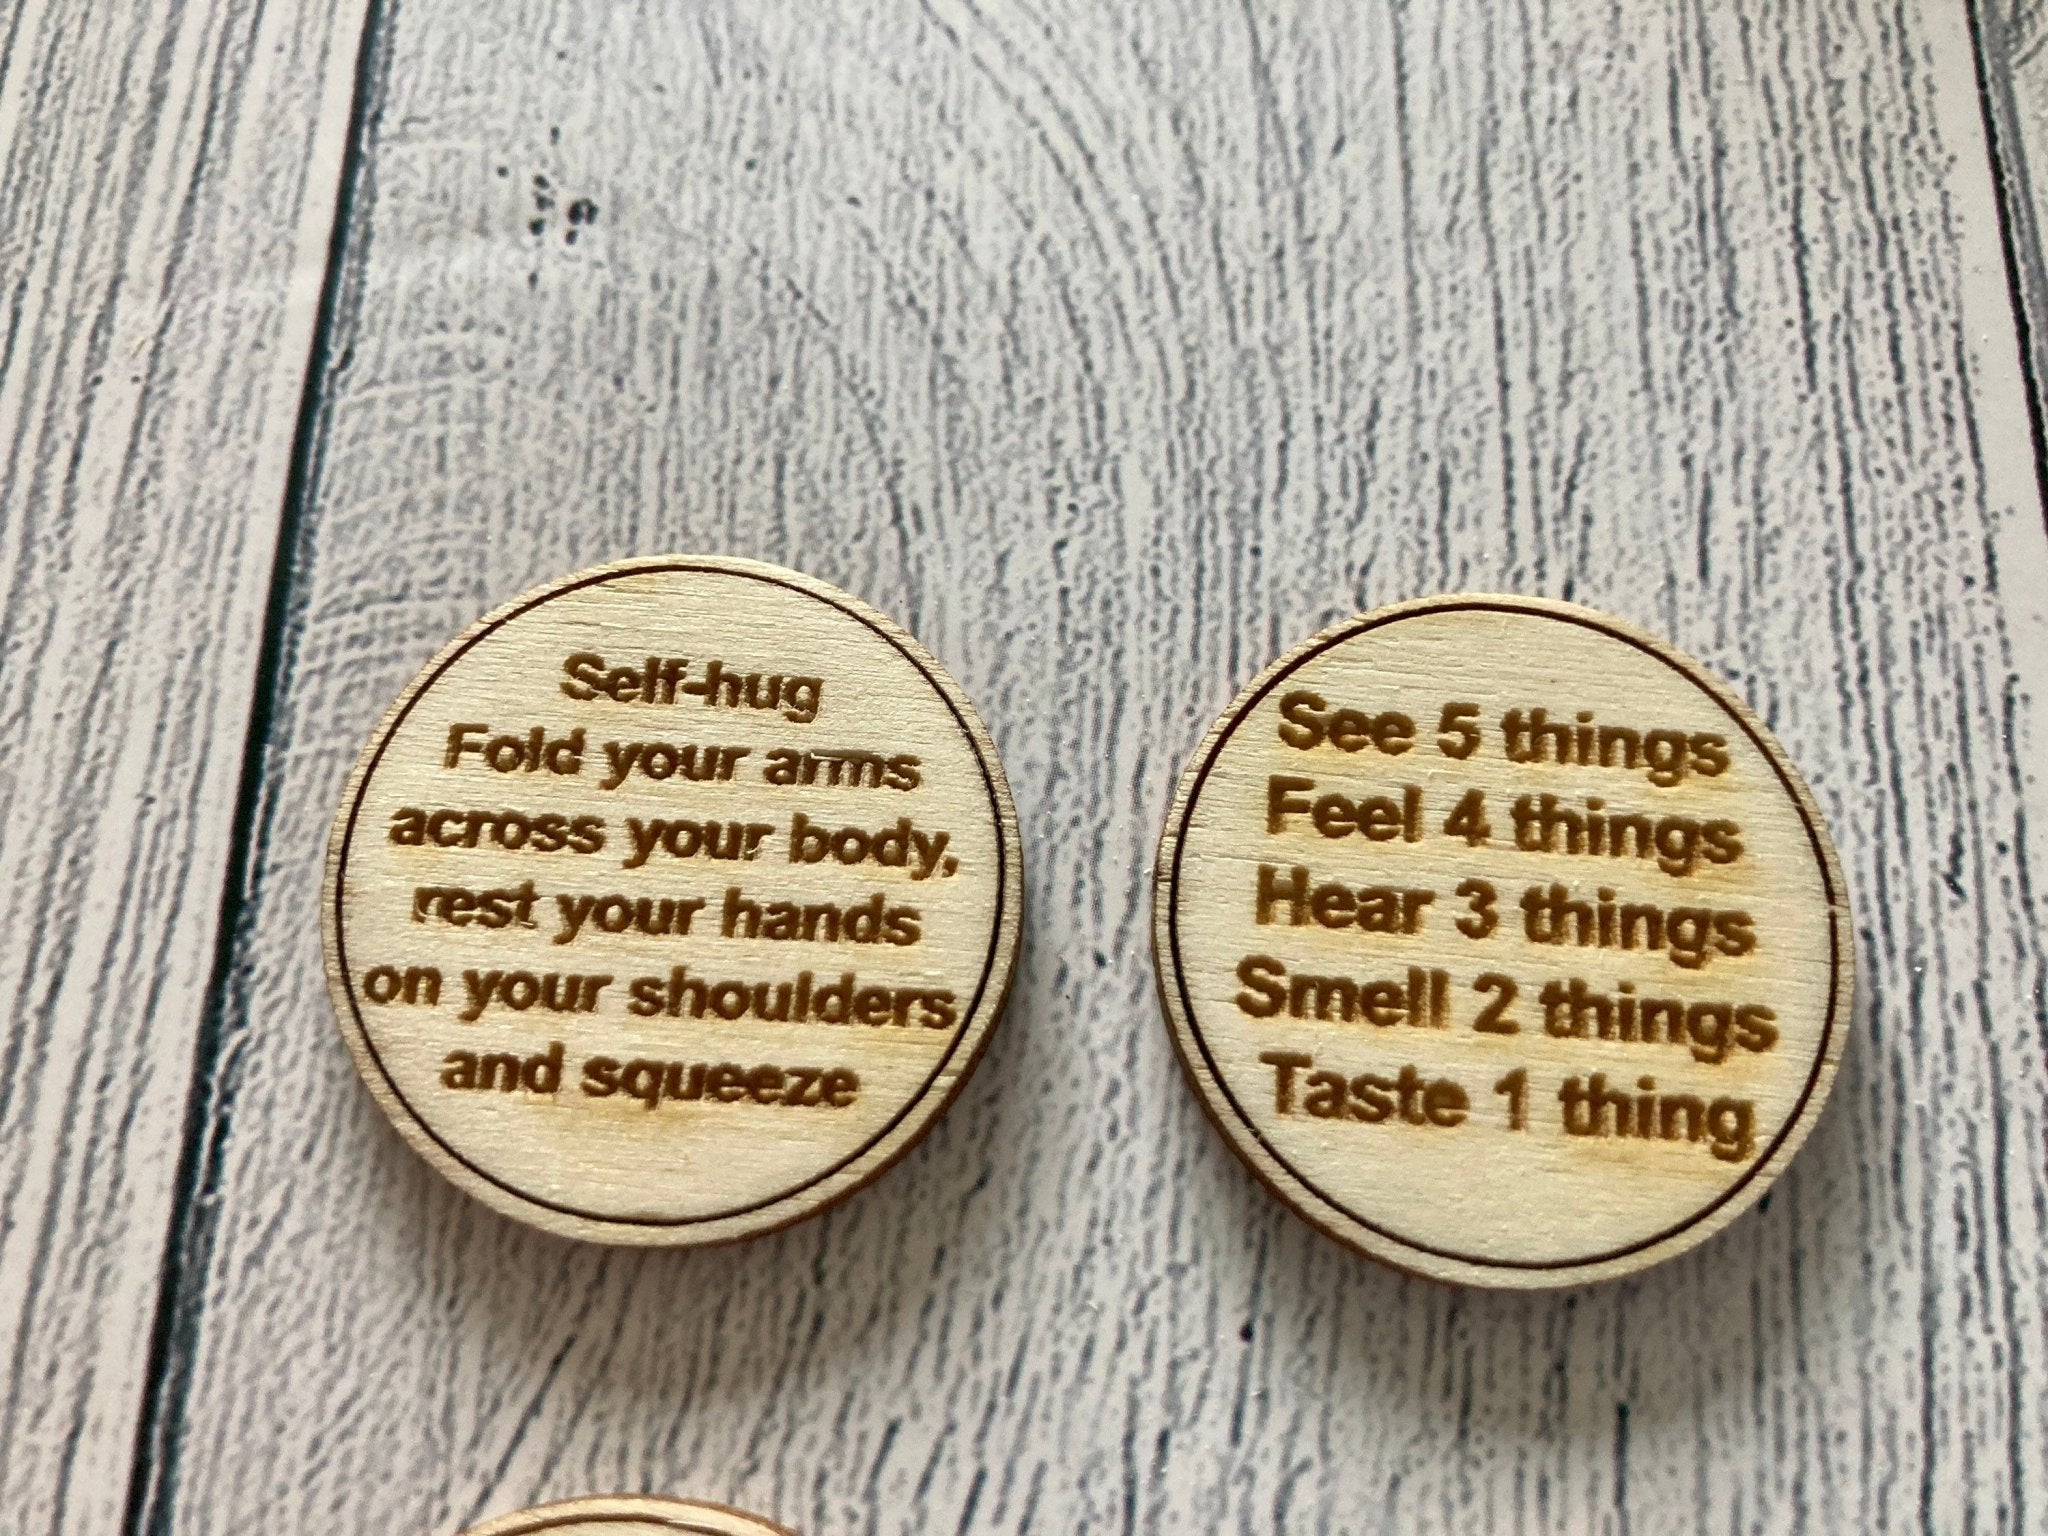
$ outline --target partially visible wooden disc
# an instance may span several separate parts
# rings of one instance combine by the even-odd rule
[[[1510,1287],[1557,1286],[1629,1273],[1695,1245],[1761,1197],[1800,1145],[1825,1101],[1849,1031],[1853,944],[1842,874],[1816,805],[1777,743],[1737,697],[1693,660],[1618,621],[1573,605],[1514,597],[1452,596],[1407,603],[1339,623],[1274,662],[1220,717],[1182,779],[1156,864],[1154,930],[1161,996],[1187,1076],[1232,1149],[1284,1200],[1327,1233],[1371,1257],[1436,1279]]]
[[[869,1181],[929,1128],[981,1054],[1006,998],[1023,907],[1020,844],[1006,779],[982,723],[945,669],[888,618],[822,581],[751,561],[666,556],[626,561],[569,577],[516,598],[449,645],[407,689],[371,739],[345,793],[330,843],[324,920],[330,985],[344,1036],[371,1091],[407,1140],[452,1181],[500,1210],[565,1236],[633,1244],[698,1244],[743,1237],[797,1220]]]
[[[653,1533],[683,1533],[687,1536],[796,1536],[784,1526],[720,1505],[643,1496],[620,1496],[558,1502],[499,1517],[469,1529],[461,1536],[524,1536],[544,1532],[554,1536],[649,1536]]]

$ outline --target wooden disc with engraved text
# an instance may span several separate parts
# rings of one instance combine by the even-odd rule
[[[324,920],[330,986],[346,1040],[372,1093],[409,1142],[451,1180],[497,1209],[564,1236],[629,1244],[688,1245],[740,1238],[798,1220],[872,1179],[932,1125],[983,1051],[1012,977],[1022,902],[1020,845],[1007,782],[983,725],[944,668],[888,618],[828,584],[769,565],[730,559],[655,556],[581,572],[518,597],[455,640],[409,686],[372,737],[344,795],[330,842]]]
[[[1616,620],[1569,604],[1516,597],[1448,596],[1403,604],[1341,622],[1288,653],[1253,682],[1216,723],[1182,779],[1156,867],[1154,927],[1161,996],[1186,1073],[1227,1142],[1280,1197],[1326,1233],[1373,1258],[1440,1280],[1513,1287],[1557,1286],[1626,1274],[1699,1243],[1760,1197],[1803,1141],[1826,1097],[1848,1033],[1853,944],[1840,866],[1812,798],[1781,749],[1738,698],[1692,659]]]
[[[725,1506],[645,1496],[619,1496],[558,1502],[499,1517],[465,1531],[464,1536],[646,1536],[796,1536],[785,1527]]]

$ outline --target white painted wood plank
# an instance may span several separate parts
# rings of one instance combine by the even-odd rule
[[[122,1523],[205,983],[209,973],[280,510],[334,205],[363,6],[202,0],[183,5],[62,5],[24,0],[0,24],[0,451],[0,959],[0,1505],[13,1532],[113,1533]]]
[[[2044,1513],[2044,1092],[2040,835],[2041,543],[1962,14],[1809,2],[1428,7],[982,4],[635,7],[411,0],[394,13],[349,314],[294,594],[254,906],[212,1083],[215,1203],[186,1231],[163,1527],[434,1530],[533,1498],[628,1486],[734,1500],[821,1536],[879,1532],[2035,1529]],[[1833,821],[1859,917],[1860,1026],[1830,1113],[1771,1200],[1702,1250],[1634,1282],[1553,1298],[1441,1290],[1361,1264],[1279,1210],[1220,1147],[1176,1075],[1145,957],[1148,859],[1176,771],[1211,714],[1276,649],[1352,607],[1468,585],[1576,597],[1656,628],[1733,678],[1783,738]],[[898,613],[964,681],[1005,752],[1025,830],[1031,913],[1011,1014],[979,1075],[925,1146],[823,1220],[744,1248],[688,1256],[557,1245],[472,1207],[402,1148],[354,1080],[322,997],[315,904],[324,825],[364,731],[433,647],[493,601],[581,562],[668,547],[757,555],[806,567]]]

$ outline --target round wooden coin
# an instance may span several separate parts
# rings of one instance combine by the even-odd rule
[[[469,1529],[462,1536],[524,1536],[544,1532],[551,1536],[655,1536],[660,1533],[682,1533],[686,1536],[796,1536],[787,1528],[725,1506],[644,1496],[622,1496],[558,1502],[500,1517]]]
[[[409,686],[374,734],[347,787],[330,840],[324,920],[330,986],[344,1035],[371,1092],[409,1142],[451,1180],[497,1209],[561,1235],[620,1243],[686,1245],[741,1238],[800,1219],[872,1179],[932,1125],[985,1048],[1011,978],[1023,901],[1019,839],[1008,786],[988,735],[953,679],[887,617],[821,581],[753,561],[675,557],[634,559],[577,574],[520,596],[455,639]]]
[[[1616,620],[1572,605],[1517,597],[1449,596],[1403,604],[1338,623],[1269,666],[1218,720],[1182,779],[1156,865],[1154,928],[1162,999],[1186,1073],[1230,1145],[1280,1197],[1329,1235],[1370,1256],[1434,1279],[1539,1288],[1623,1275],[1692,1247],[1759,1198],[1798,1148],[1825,1100],[1848,1033],[1853,944],[1840,867],[1811,795],[1771,736],[1732,692],[1688,657]]]

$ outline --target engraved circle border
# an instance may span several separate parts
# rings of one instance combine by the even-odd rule
[[[681,1518],[666,1518],[654,1512],[639,1512],[607,1515],[602,1513],[580,1514],[571,1512],[546,1518],[535,1523],[516,1527],[506,1536],[522,1536],[581,1525],[630,1527],[636,1525],[655,1525],[690,1536],[725,1536],[711,1526],[695,1522],[683,1523]],[[743,1511],[734,1510],[730,1512],[765,1530],[780,1530]]]
[[[1256,680],[1219,721],[1213,742],[1192,771],[1178,818],[1170,827],[1174,840],[1167,918],[1174,984],[1187,1029],[1217,1089],[1242,1127],[1271,1158],[1326,1207],[1397,1247],[1478,1268],[1536,1272],[1572,1270],[1614,1262],[1676,1239],[1736,1198],[1776,1156],[1790,1134],[1806,1121],[1812,1096],[1828,1062],[1842,991],[1840,975],[1842,901],[1834,880],[1834,860],[1783,754],[1729,698],[1698,662],[1568,604],[1495,597],[1424,600],[1365,615],[1304,643],[1297,654],[1283,658],[1266,678]],[[1331,1197],[1281,1153],[1251,1119],[1212,1054],[1188,992],[1180,941],[1181,864],[1194,811],[1216,759],[1250,714],[1274,688],[1311,660],[1368,632],[1427,614],[1466,612],[1509,612],[1571,623],[1624,643],[1678,672],[1735,721],[1771,767],[1798,812],[1819,870],[1828,910],[1830,980],[1826,1015],[1800,1096],[1765,1149],[1732,1185],[1681,1221],[1630,1244],[1592,1254],[1557,1260],[1513,1260],[1477,1255],[1417,1240],[1369,1219]],[[1212,1104],[1197,1082],[1197,1098]]]
[[[867,1156],[931,1096],[933,1088],[973,1028],[1001,945],[1008,894],[1007,846],[1001,806],[983,749],[950,693],[915,650],[868,615],[822,591],[737,562],[662,560],[658,558],[612,564],[600,572],[554,585],[479,624],[418,679],[382,729],[363,768],[350,805],[335,867],[332,892],[337,968],[358,1035],[393,1096],[423,1134],[466,1171],[528,1205],[599,1224],[671,1230],[728,1221],[774,1208],[821,1184]],[[701,572],[758,581],[812,598],[860,622],[902,654],[946,705],[977,763],[996,830],[996,899],[987,955],[961,1024],[923,1084],[877,1132],[849,1154],[801,1183],[750,1204],[704,1215],[672,1219],[605,1214],[537,1197],[478,1166],[454,1148],[426,1119],[396,1083],[362,1017],[351,970],[348,965],[344,897],[347,865],[361,806],[387,747],[412,710],[456,662],[508,623],[552,601],[588,587],[638,576],[668,572]]]
[[[724,1536],[710,1525],[694,1522],[707,1513],[734,1517],[774,1536],[795,1536],[794,1532],[771,1520],[731,1506],[648,1496],[617,1496],[560,1501],[504,1515],[470,1528],[461,1536],[474,1536],[480,1532],[495,1532],[499,1536],[526,1536],[581,1524],[617,1525],[651,1523],[691,1536]]]

